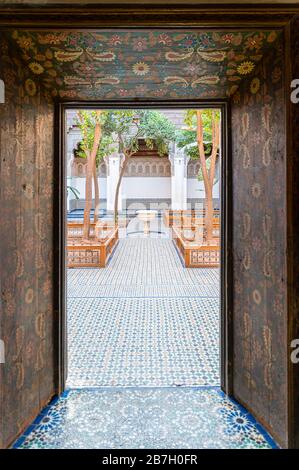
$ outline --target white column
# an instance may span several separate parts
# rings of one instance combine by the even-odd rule
[[[171,157],[172,168],[171,187],[171,208],[174,210],[187,210],[187,172],[186,170],[187,160],[182,152],[175,152]]]
[[[76,127],[70,126],[67,132],[66,137],[67,162],[66,166],[67,180],[67,185],[71,186],[77,189],[77,185],[76,184],[77,178],[73,177],[72,170],[72,164],[74,157],[74,151],[77,147],[78,143],[82,140],[82,135],[80,129]],[[71,191],[68,191],[67,202],[67,210],[70,211],[70,201],[76,198]],[[85,194],[80,193],[79,198],[85,199]]]
[[[120,169],[120,157],[118,154],[114,153],[107,158],[107,211],[114,211],[115,196],[116,188],[119,177]],[[123,209],[122,208],[122,200],[121,189],[120,187],[118,206],[119,210]]]

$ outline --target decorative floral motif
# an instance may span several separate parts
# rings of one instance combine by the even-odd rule
[[[199,74],[201,70],[201,68],[200,64],[188,63],[184,69],[186,74],[188,75],[195,76]]]
[[[263,36],[258,34],[257,34],[253,36],[252,36],[247,39],[245,44],[245,48],[251,50],[251,51],[256,50],[256,51],[260,50],[263,44]]]
[[[225,59],[227,54],[226,51],[215,51],[207,52],[197,51],[198,55],[203,59],[209,62],[216,62],[214,63],[223,62]]]
[[[60,62],[72,62],[76,60],[82,55],[83,51],[82,49],[78,49],[80,50],[66,51],[68,50],[59,51],[55,51],[54,53],[54,57]]]
[[[115,35],[112,35],[108,41],[109,46],[118,46],[122,44],[122,40],[120,36],[117,34],[113,34]]]
[[[260,291],[257,289],[255,289],[252,294],[253,299],[255,303],[259,305],[261,303],[261,299],[262,300]]]
[[[141,52],[147,49],[147,38],[143,37],[136,37],[138,38],[133,38],[133,42],[132,40],[133,46],[133,50],[140,52]]]
[[[29,67],[31,71],[35,74],[39,75],[43,73],[44,71],[44,70],[43,66],[36,62],[33,62],[29,64]]]
[[[45,433],[52,430],[57,429],[57,427],[63,423],[63,416],[61,408],[59,409],[53,408],[51,409],[50,409],[46,415],[42,417],[39,423],[39,430],[41,433]]]
[[[259,91],[260,87],[260,81],[258,77],[254,77],[251,82],[250,86],[250,90],[252,94],[256,94]]]
[[[31,38],[27,36],[19,36],[17,40],[18,45],[25,51],[31,49],[34,45],[32,38]]]
[[[35,83],[32,79],[28,78],[25,83],[25,88],[28,95],[32,97],[36,95],[37,88]]]
[[[28,288],[28,291],[27,289],[25,297],[25,301],[27,304],[31,304],[33,301],[34,296],[34,292],[32,288]]]
[[[225,417],[228,426],[226,430],[227,434],[233,434],[250,432],[252,428],[252,424],[249,418],[243,412],[238,409],[229,406],[220,410]]]
[[[252,189],[252,196],[255,198],[259,198],[261,194],[261,185],[258,183],[254,183],[252,186],[251,191]]]
[[[53,97],[80,99],[93,99],[99,96],[98,84],[103,88],[100,98],[107,99],[118,98],[120,88],[122,97],[131,97],[140,96],[141,87],[145,78],[147,84],[146,93],[148,97],[195,98],[222,98],[235,94],[241,79],[252,72],[279,33],[271,31],[247,31],[241,32],[229,31],[225,33],[200,31],[167,31],[119,32],[115,34],[105,31],[98,32],[58,31],[53,33],[15,30],[11,36],[20,49],[24,60],[33,76],[38,75]],[[278,79],[278,71],[273,74],[273,80]],[[71,86],[76,88],[75,92],[67,88]],[[59,77],[72,77],[71,81]],[[118,77],[113,82],[108,77]],[[174,74],[174,62],[178,65]]]
[[[149,65],[143,62],[138,62],[134,64],[132,68],[134,73],[137,75],[142,76],[147,75],[149,71]]]
[[[252,72],[255,66],[255,65],[253,62],[249,61],[244,61],[246,62],[242,62],[237,68],[237,72],[238,71],[240,75],[246,75]]]

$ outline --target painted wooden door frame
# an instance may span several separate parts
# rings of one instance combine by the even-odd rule
[[[287,250],[289,283],[288,288],[288,343],[299,335],[299,330],[295,300],[298,290],[292,279],[294,270],[293,261],[294,245],[291,240],[294,235],[292,228],[292,224],[295,219],[292,196],[293,187],[292,172],[293,159],[292,108],[289,98],[290,91],[289,87],[292,68],[287,58],[294,55],[290,43],[290,24],[294,15],[299,15],[299,6],[294,4],[286,5],[222,5],[162,5],[155,5],[150,9],[145,5],[78,5],[70,7],[66,5],[45,5],[41,6],[5,5],[0,6],[0,26],[2,30],[14,28],[26,29],[31,28],[49,29],[54,28],[87,29],[148,28],[202,28],[222,28],[278,28],[284,31],[285,37],[285,70],[287,118],[286,127],[288,165],[287,188],[292,193],[288,197],[287,215],[288,227],[288,243]],[[288,361],[289,365],[288,375],[289,447],[299,446],[299,419],[295,412],[299,409],[299,387],[295,377],[298,369]],[[59,247],[62,243],[63,225],[59,225],[59,231],[55,227],[55,242],[54,251],[57,258],[55,278],[59,285],[59,290],[55,293],[56,313],[56,319],[60,311],[65,308],[65,300],[61,294],[65,287],[64,280],[61,275],[64,258],[59,253]],[[56,362],[61,368],[65,367],[61,345],[65,333],[58,322],[57,347],[57,358]],[[62,169],[56,164],[55,171],[55,191],[62,198],[61,187]],[[227,392],[231,393],[230,387],[231,381],[229,371],[233,367],[229,353],[226,358],[226,365],[230,364],[226,373],[227,381],[221,385]],[[55,372],[57,377],[57,391],[64,389],[58,368]],[[56,135],[61,132],[59,117],[61,110],[57,105]],[[225,328],[231,329],[233,311],[229,310]],[[62,218],[60,201],[56,199],[55,204],[55,214]],[[56,160],[59,156],[59,148],[56,141]],[[229,352],[231,346],[231,337],[226,346]],[[228,199],[226,208],[229,212],[229,205],[233,202]],[[232,273],[228,268],[228,280],[232,278]],[[230,162],[228,158],[227,169],[229,169]],[[229,294],[226,301],[229,306]],[[229,253],[228,259],[233,255]],[[226,236],[230,236],[229,231]]]

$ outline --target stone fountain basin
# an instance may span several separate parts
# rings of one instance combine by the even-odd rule
[[[154,210],[140,210],[136,211],[137,216],[140,220],[145,221],[149,221],[153,219],[157,216],[158,211]]]

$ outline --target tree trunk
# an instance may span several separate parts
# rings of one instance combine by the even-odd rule
[[[116,226],[118,222],[118,205],[119,193],[123,175],[124,175],[126,167],[130,157],[125,157],[124,161],[123,162],[119,176],[118,182],[117,183],[115,195],[114,210],[114,220]]]
[[[95,224],[98,220],[98,215],[100,208],[99,186],[97,175],[97,173],[96,162],[93,169],[94,191],[95,189],[95,198],[94,217],[94,222]]]
[[[96,158],[101,137],[101,127],[100,123],[96,123],[94,133],[94,140],[92,150],[87,152],[87,164],[86,177],[85,200],[84,218],[83,225],[83,240],[88,241],[90,232],[90,214],[92,206],[92,181],[94,173],[94,169],[96,162]],[[101,111],[97,111],[98,115],[100,115]]]
[[[90,222],[90,214],[92,206],[92,189],[93,167],[93,162],[91,157],[91,153],[88,153],[87,156],[86,174],[85,195],[85,206],[84,210],[83,231],[83,240],[88,240],[89,238]]]
[[[212,191],[210,187],[210,181],[206,163],[206,157],[204,147],[204,135],[203,128],[202,115],[200,110],[197,111],[197,141],[199,154],[201,165],[201,169],[204,183],[205,191],[205,203],[204,224],[206,235],[206,240],[209,245],[209,241],[211,234],[211,209],[210,194],[212,194]],[[212,211],[212,219],[213,217],[213,209]]]
[[[209,188],[205,188],[206,195],[205,206],[205,221],[206,237],[206,241],[207,245],[212,244],[213,234],[213,216],[214,212],[213,203],[213,193],[212,188],[209,184]]]
[[[201,111],[197,110],[197,140],[202,172],[205,190],[205,214],[204,221],[205,219],[206,242],[207,244],[211,244],[213,239],[213,217],[214,213],[213,200],[213,186],[214,182],[216,161],[219,144],[219,126],[216,120],[216,112],[212,112],[212,152],[210,158],[210,170],[207,169],[206,158],[204,148],[204,137],[202,117]]]

